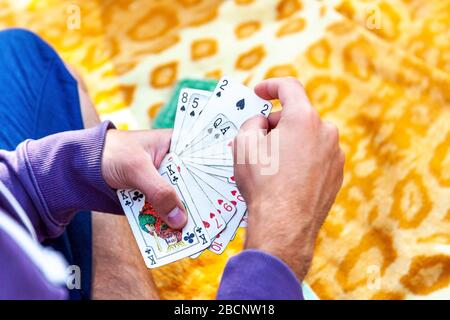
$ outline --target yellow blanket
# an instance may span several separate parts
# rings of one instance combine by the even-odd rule
[[[407,298],[450,298],[450,0],[372,0],[340,0],[328,1],[306,0],[238,0],[232,1],[204,0],[142,1],[84,0],[75,5],[63,0],[0,1],[0,28],[20,26],[33,30],[50,42],[66,60],[77,67],[85,77],[91,94],[103,119],[112,119],[120,128],[147,128],[159,109],[169,97],[172,84],[184,77],[219,77],[225,72],[251,86],[264,78],[274,76],[295,76],[303,82],[314,105],[325,118],[338,124],[347,158],[344,186],[320,234],[312,267],[307,279],[320,298],[400,299]],[[187,259],[156,270],[152,273],[163,298],[213,298],[226,260],[242,248],[243,230],[222,256],[206,253],[196,260]],[[279,200],[273,199],[275,211]]]

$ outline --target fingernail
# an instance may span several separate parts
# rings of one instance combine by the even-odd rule
[[[180,228],[184,224],[185,220],[185,215],[183,211],[177,207],[176,207],[170,211],[168,215],[168,223],[172,226],[176,228]]]

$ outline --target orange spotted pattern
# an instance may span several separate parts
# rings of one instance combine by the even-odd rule
[[[450,298],[450,288],[450,0],[339,0],[327,1],[305,0],[169,0],[165,1],[149,0],[87,0],[70,3],[60,0],[32,0],[19,2],[0,0],[0,28],[19,26],[34,30],[53,45],[63,57],[83,74],[98,111],[103,119],[111,119],[122,129],[146,128],[169,97],[174,84],[184,77],[217,78],[226,73],[251,86],[266,77],[295,76],[303,83],[312,103],[324,118],[337,123],[346,157],[344,186],[319,234],[312,266],[306,280],[321,299],[377,299]],[[242,229],[228,249],[220,256],[207,252],[195,260],[186,259],[151,271],[163,298],[192,299],[213,298],[227,259],[242,249],[244,233]],[[79,28],[68,27],[79,20]]]

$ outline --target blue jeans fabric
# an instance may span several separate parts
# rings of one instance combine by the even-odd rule
[[[52,48],[34,33],[19,29],[10,29],[0,32],[0,149],[9,150],[14,150],[19,143],[27,139],[38,139],[56,133],[69,130],[83,129],[83,124],[76,80],[71,75],[58,55]],[[56,239],[47,240],[45,244],[53,247],[64,254],[69,264],[79,266],[81,270],[81,289],[69,290],[70,299],[89,299],[91,294],[92,262],[92,228],[90,211],[77,214],[62,236]]]

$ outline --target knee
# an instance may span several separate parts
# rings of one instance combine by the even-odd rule
[[[8,29],[0,32],[0,47],[6,52],[10,52],[17,53],[20,57],[24,58],[28,55],[31,59],[48,58],[53,58],[57,53],[41,38],[37,34],[25,29],[15,28],[13,29]]]
[[[34,43],[40,43],[44,41],[36,34],[31,31],[25,29],[15,28],[12,29],[8,29],[0,32],[0,43],[2,47],[5,45],[13,46]]]

